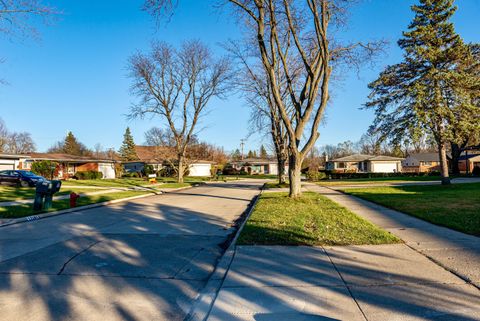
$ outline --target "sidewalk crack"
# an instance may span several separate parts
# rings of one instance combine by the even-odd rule
[[[346,288],[349,293],[349,294],[354,301],[361,313],[365,320],[368,321],[368,319],[366,316],[365,312],[364,312],[356,298],[354,296],[350,288],[347,284],[345,280],[334,262],[333,261],[330,256],[326,249],[322,246],[322,248],[327,256],[330,262],[331,263],[341,279]]]
[[[101,242],[100,240],[93,243],[84,249],[77,253],[65,262],[60,270],[57,274],[57,275],[61,275],[65,269],[68,264],[77,257],[87,251],[91,248],[97,244]]]

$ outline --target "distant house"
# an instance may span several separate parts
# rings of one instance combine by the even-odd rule
[[[138,156],[138,160],[123,162],[123,165],[126,172],[142,172],[145,166],[149,165],[153,166],[154,170],[158,171],[170,165],[169,160],[175,159],[176,155],[172,148],[168,147],[146,146],[136,146],[135,150]],[[187,176],[196,177],[202,177],[211,176],[211,171],[215,162],[204,160],[188,160],[189,168]]]
[[[412,172],[423,173],[435,171],[440,171],[440,161],[438,153],[411,153],[403,162],[403,172]],[[449,158],[449,156],[446,157]]]
[[[342,172],[377,173],[383,173],[402,172],[402,163],[403,158],[384,156],[365,155],[363,154],[355,154],[349,156],[333,159],[327,162],[326,169],[331,171]]]
[[[244,170],[250,174],[255,175],[255,174],[274,175],[278,175],[278,163],[276,159],[247,158],[246,159],[230,162],[230,163],[234,169],[239,170]],[[288,172],[288,165],[285,165],[285,173]]]
[[[90,171],[102,172],[104,179],[112,179],[116,177],[115,172],[115,160],[97,159],[93,157],[54,153],[30,153],[23,164],[23,169],[30,170],[33,163],[37,161],[52,161],[58,164],[54,171],[55,178],[60,179],[66,179],[74,177],[77,172]]]
[[[465,172],[472,173],[474,168],[476,167],[480,167],[480,154],[466,154],[468,155],[464,155],[460,156],[459,161],[459,169],[461,172]],[[467,170],[468,167],[468,172]]]
[[[25,155],[5,154],[0,154],[0,170],[19,170],[24,169],[26,160],[30,158],[30,157]]]

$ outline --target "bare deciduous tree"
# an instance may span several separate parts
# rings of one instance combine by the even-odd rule
[[[272,95],[271,87],[266,79],[263,67],[258,60],[258,51],[251,50],[248,42],[243,43],[231,42],[225,47],[239,63],[241,69],[237,72],[236,83],[242,91],[247,104],[251,107],[250,124],[252,133],[265,133],[271,137],[277,160],[278,174],[279,184],[284,184],[286,175],[285,166],[288,161],[288,136],[286,128],[279,113],[279,110]],[[283,77],[282,98],[288,102],[287,98],[289,94],[285,77]],[[292,115],[292,106],[290,106],[289,114]]]
[[[0,32],[11,37],[16,36],[37,35],[37,31],[32,22],[33,19],[38,18],[42,19],[46,23],[50,17],[57,12],[53,7],[44,4],[39,0],[0,0]]]
[[[5,152],[8,140],[8,130],[3,120],[0,117],[0,152]]]
[[[313,147],[319,136],[318,128],[322,121],[329,98],[329,87],[332,68],[347,63],[354,67],[380,49],[383,43],[373,43],[365,45],[361,43],[340,44],[330,33],[331,25],[338,26],[344,24],[344,16],[352,0],[225,0],[238,14],[248,33],[252,34],[265,74],[265,78],[271,91],[271,95],[288,135],[290,197],[301,196],[301,169],[303,160]],[[282,77],[285,77],[288,91],[288,100],[282,96]],[[151,0],[158,5],[166,5],[164,0]],[[299,70],[291,70],[291,61],[296,66],[302,66]],[[293,117],[288,113],[290,104],[293,108]],[[173,1],[167,1],[170,5]]]
[[[190,41],[184,43],[178,50],[165,43],[157,43],[153,45],[152,52],[147,55],[139,53],[130,58],[130,75],[133,80],[132,91],[141,100],[131,108],[130,118],[135,118],[148,116],[159,116],[166,122],[174,137],[177,156],[176,170],[179,182],[183,182],[183,177],[185,170],[188,166],[186,156],[187,147],[195,133],[197,124],[204,113],[210,100],[214,97],[222,97],[228,89],[227,83],[231,75],[228,61],[224,59],[215,59],[208,48],[199,41]]]
[[[379,49],[379,45],[355,43],[344,45],[340,45],[329,36],[329,25],[343,22],[342,17],[351,1],[345,0],[311,0],[299,1],[277,0],[228,0],[245,17],[249,27],[253,29],[262,61],[273,98],[288,134],[290,197],[301,196],[301,169],[303,161],[319,137],[318,129],[323,117],[329,98],[329,86],[332,67],[343,62],[359,62]],[[294,107],[293,118],[288,112],[288,105],[282,95],[282,80],[278,72],[286,78],[289,103]],[[291,70],[291,61],[296,61],[295,66],[301,66],[300,70]]]
[[[36,147],[30,133],[24,132],[9,132],[5,124],[1,118],[0,120],[0,152],[15,154],[22,154],[29,153],[35,151]]]
[[[24,154],[34,152],[36,148],[35,143],[34,143],[30,133],[24,132],[14,132],[9,135],[8,148],[8,152],[14,154]]]

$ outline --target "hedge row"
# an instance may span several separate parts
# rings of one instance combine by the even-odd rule
[[[325,171],[325,176],[330,179],[337,179],[360,178],[381,178],[386,177],[384,178],[393,177],[408,177],[429,176],[440,176],[440,172],[436,171],[425,173],[404,173],[400,172],[392,173],[357,173],[341,172]]]
[[[102,179],[103,177],[103,173],[95,171],[80,171],[75,174],[75,178],[79,180],[93,180]]]

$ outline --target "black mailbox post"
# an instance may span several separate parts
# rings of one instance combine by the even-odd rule
[[[52,207],[53,198],[53,194],[57,193],[61,187],[61,181],[57,181],[53,180],[54,181],[45,181],[37,183],[33,209],[36,211],[41,211],[45,209],[48,209]]]
[[[49,186],[47,193],[45,195],[44,209],[48,209],[52,207],[53,198],[53,194],[57,193],[60,190],[61,186],[61,181],[55,180],[53,180],[48,183],[50,183]]]

